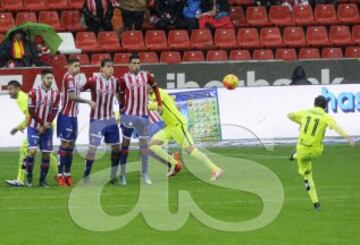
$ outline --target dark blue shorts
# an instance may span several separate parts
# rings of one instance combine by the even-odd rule
[[[147,138],[149,134],[148,130],[149,124],[149,120],[147,116],[132,116],[124,114],[121,114],[121,126],[123,137],[130,139],[135,129],[135,133],[140,137],[138,138]]]
[[[51,152],[53,149],[53,145],[52,138],[53,132],[52,128],[50,128],[44,133],[40,135],[38,134],[38,130],[32,127],[28,127],[27,130],[27,136],[29,145],[29,149],[31,149],[39,147],[41,152]]]
[[[115,145],[120,143],[120,140],[119,129],[115,119],[109,119],[107,120],[91,120],[90,122],[90,126],[89,135],[90,145],[95,146],[97,146],[96,147],[100,145],[103,139],[106,141],[104,142],[111,145]]]
[[[78,127],[77,118],[75,117],[70,117],[59,113],[57,120],[57,137],[61,139],[62,140],[70,142],[75,142],[77,138],[78,132]]]

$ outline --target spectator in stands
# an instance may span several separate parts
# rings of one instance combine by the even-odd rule
[[[183,14],[184,2],[183,0],[155,0],[154,6],[150,9],[151,15],[150,21],[155,24],[158,29],[169,29],[174,26],[176,29],[180,29],[187,28],[184,22]]]
[[[259,6],[266,6],[264,7],[269,8],[273,5],[279,5],[281,4],[281,0],[256,0],[256,4]]]
[[[281,0],[281,4],[282,6],[286,6],[291,10],[292,10],[294,6],[299,5],[309,5],[309,1],[307,0]]]
[[[86,0],[84,3],[83,13],[85,21],[85,23],[89,29],[94,32],[98,32],[103,30],[105,31],[109,31],[113,29],[112,24],[112,19],[114,8],[119,6],[116,0]]]
[[[146,9],[147,9],[147,0],[120,0],[120,4],[121,12],[123,20],[123,30],[126,31],[135,29],[136,30],[142,30],[144,17]]]
[[[312,83],[306,78],[306,74],[302,66],[297,66],[294,70],[292,74],[292,83],[291,81],[290,85],[311,85]]]
[[[203,29],[207,27],[214,28],[233,28],[233,25],[230,17],[229,16],[229,11],[230,9],[229,4],[227,0],[203,0],[205,1],[201,1],[201,11],[202,13],[199,18],[199,29]]]
[[[38,62],[37,66],[49,66],[51,57],[50,50],[48,49],[42,36],[36,36],[34,42],[36,45],[36,49],[38,58]]]
[[[26,33],[20,30],[20,31],[16,32],[10,37],[6,40],[3,41],[0,45],[0,67],[6,66],[10,68],[17,67],[27,67],[32,66],[38,63],[35,44],[26,38]]]
[[[198,28],[198,17],[200,17],[201,13],[201,0],[187,0],[183,9],[184,25],[188,27],[186,28],[190,31]]]

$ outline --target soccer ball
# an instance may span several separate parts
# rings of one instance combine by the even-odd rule
[[[239,80],[237,76],[233,74],[230,74],[226,75],[223,79],[223,86],[228,89],[230,90],[234,89],[238,86],[239,82]]]

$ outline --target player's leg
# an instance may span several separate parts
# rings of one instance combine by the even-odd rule
[[[10,186],[19,187],[24,186],[25,181],[25,177],[26,173],[24,162],[27,154],[28,148],[28,142],[26,138],[19,149],[19,154],[18,169],[17,178],[15,179],[9,179],[4,182]]]
[[[40,135],[40,149],[42,153],[41,165],[40,170],[40,175],[39,184],[42,188],[43,187],[47,186],[46,178],[49,170],[50,162],[50,153],[52,152],[53,148],[53,144],[52,140],[53,132],[52,128],[49,128],[46,132]]]
[[[27,131],[27,136],[29,145],[28,149],[24,163],[25,163],[27,175],[26,173],[26,184],[28,187],[32,187],[33,173],[34,161],[37,151],[38,146],[40,141],[40,138],[36,129],[28,126]]]
[[[135,129],[139,136],[139,145],[141,158],[142,168],[141,172],[144,180],[144,183],[148,184],[152,183],[150,178],[148,174],[148,158],[149,154],[148,141],[148,131],[149,121],[147,117],[137,117],[136,121],[135,122]]]
[[[115,184],[119,164],[120,160],[120,137],[118,125],[117,125],[115,120],[113,119],[108,121],[106,127],[105,127],[103,132],[104,138],[106,143],[111,145],[111,170],[110,179],[112,184]]]
[[[128,155],[129,148],[131,140],[131,137],[133,133],[133,128],[128,127],[122,123],[121,125],[122,135],[122,140],[120,152],[120,167],[121,169],[120,182],[122,185],[126,185],[126,166]]]

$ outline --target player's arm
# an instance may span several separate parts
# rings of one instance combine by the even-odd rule
[[[29,95],[28,108],[29,113],[31,117],[32,118],[42,126],[44,123],[45,122],[41,119],[39,117],[36,113],[35,111],[36,101],[36,96],[34,92],[32,90]]]
[[[340,127],[332,117],[330,117],[328,123],[329,128],[333,130],[338,134],[346,139],[350,145],[354,146],[355,145],[355,141],[347,134],[345,130]]]
[[[298,111],[300,112],[294,112],[290,113],[287,115],[290,120],[298,124],[301,124],[301,119],[303,114],[302,111]]]
[[[95,108],[96,107],[96,103],[93,101],[82,98],[81,97],[76,95],[74,91],[70,91],[68,92],[69,98],[69,99],[75,102],[79,103],[83,103],[88,104],[91,108]]]
[[[158,105],[158,109],[159,114],[162,114],[163,109],[162,106],[162,102],[160,94],[159,88],[153,77],[150,73],[147,73],[148,82],[149,84],[152,88],[154,92],[156,100],[157,100]]]

